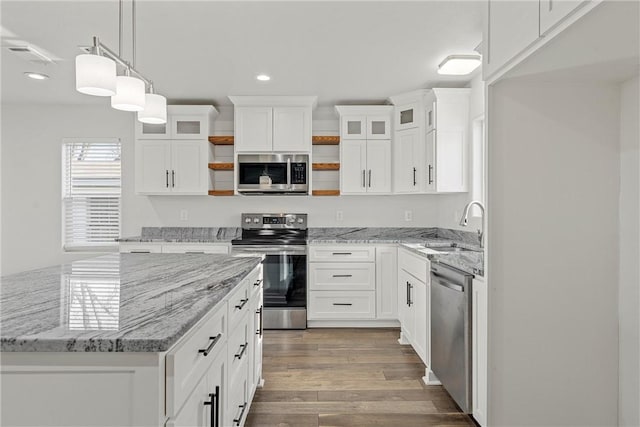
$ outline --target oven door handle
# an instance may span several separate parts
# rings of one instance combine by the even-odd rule
[[[291,190],[292,189],[291,168],[291,158],[287,158],[287,184],[288,190]]]

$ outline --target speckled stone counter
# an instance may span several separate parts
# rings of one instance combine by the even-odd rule
[[[473,248],[473,251],[453,252],[441,252],[437,249],[442,247],[442,241],[434,242],[428,240],[423,243],[428,248],[434,249],[430,253],[426,253],[419,248],[417,248],[409,243],[401,243],[400,246],[405,249],[422,257],[424,257],[432,261],[437,261],[459,269],[468,273],[481,276],[484,276],[484,252],[478,248],[463,244],[458,245],[462,247]]]
[[[120,242],[144,242],[205,243],[228,242],[241,236],[241,228],[233,227],[142,227],[141,236],[131,237],[126,237],[117,240]]]
[[[8,352],[160,352],[168,349],[236,286],[263,260],[259,257],[233,258],[225,255],[169,254],[113,254],[8,276],[1,277],[0,320],[0,350]]]

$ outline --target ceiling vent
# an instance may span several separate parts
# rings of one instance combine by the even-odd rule
[[[26,46],[10,46],[6,48],[20,58],[27,62],[38,64],[49,64],[53,62],[53,60],[33,47],[28,45]]]

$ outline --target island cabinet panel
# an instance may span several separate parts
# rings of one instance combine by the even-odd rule
[[[226,305],[223,305],[210,314],[201,326],[197,328],[180,344],[166,355],[166,379],[167,383],[166,400],[167,414],[172,415],[177,413],[200,379],[204,376],[212,361],[225,345],[227,339],[226,330],[226,320],[227,314]]]

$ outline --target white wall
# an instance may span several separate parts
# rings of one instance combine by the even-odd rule
[[[639,104],[640,94],[639,78],[637,77],[624,83],[621,88],[620,119],[620,268],[619,305],[619,426],[640,426],[640,318],[639,314],[640,300],[640,175],[640,126],[639,122],[640,112]]]
[[[489,89],[488,185],[489,239],[488,267],[489,299],[489,424],[499,426],[611,426],[617,423],[618,401],[618,204],[620,167],[619,146],[619,88],[614,85],[556,83],[527,83],[505,80]]]

